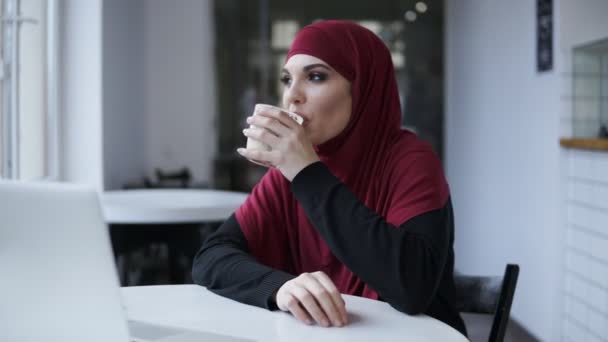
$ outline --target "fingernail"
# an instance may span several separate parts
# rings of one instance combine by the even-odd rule
[[[237,148],[236,152],[237,151],[240,155],[241,154],[244,152],[244,148]]]
[[[247,117],[246,120],[247,123],[251,123],[252,119],[251,117]]]

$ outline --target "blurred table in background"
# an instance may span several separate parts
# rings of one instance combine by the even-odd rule
[[[213,190],[185,189],[146,189],[107,191],[100,196],[105,219],[110,227],[110,232],[122,286],[152,284],[178,284],[192,282],[189,275],[192,259],[205,237],[232,214],[247,199],[248,193]],[[155,274],[147,279],[142,275],[147,270],[153,270]]]

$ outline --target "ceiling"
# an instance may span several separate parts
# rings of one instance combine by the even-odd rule
[[[415,5],[419,0],[377,0],[375,1],[365,0],[268,0],[272,18],[307,18],[311,21],[317,19],[332,19],[337,18],[341,19],[362,20],[390,20],[403,19],[406,11],[415,9]],[[423,15],[428,16],[443,16],[443,0],[424,0],[428,7],[428,11]]]

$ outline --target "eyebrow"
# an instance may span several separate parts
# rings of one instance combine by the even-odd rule
[[[325,68],[326,69],[330,71],[334,71],[330,67],[324,64],[318,63],[314,64],[311,64],[304,67],[303,66],[303,71],[307,72],[308,71],[317,67]],[[289,74],[289,71],[283,67],[282,72]]]

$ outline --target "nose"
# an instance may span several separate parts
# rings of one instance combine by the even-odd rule
[[[292,109],[296,108],[306,102],[306,98],[305,91],[302,86],[300,82],[293,82],[290,86],[285,88],[283,94],[283,100],[285,108]]]

